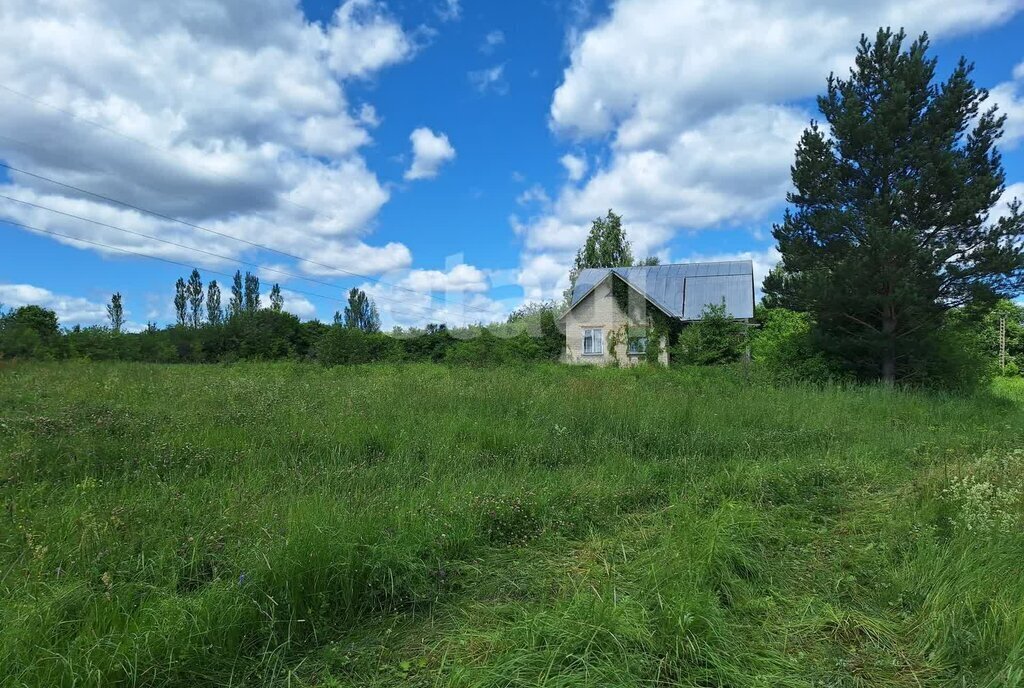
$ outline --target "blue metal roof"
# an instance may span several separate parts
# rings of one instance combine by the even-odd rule
[[[583,269],[578,275],[571,303],[573,307],[612,271],[669,315],[685,320],[699,320],[705,305],[725,304],[727,314],[735,318],[752,318],[754,305],[753,267],[750,260],[737,261],[698,263],[635,267]]]

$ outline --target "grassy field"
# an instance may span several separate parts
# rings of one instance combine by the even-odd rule
[[[595,370],[563,367],[479,370],[423,365],[326,369],[305,365],[167,366],[116,364],[39,364],[0,368],[0,681],[6,686],[218,685],[421,686],[1024,686],[1024,452],[1024,384],[1003,380],[982,397],[956,398],[861,388],[770,387],[746,383],[736,371]]]

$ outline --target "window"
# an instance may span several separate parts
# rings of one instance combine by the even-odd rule
[[[598,328],[588,328],[583,330],[583,355],[601,355],[603,352],[603,343],[602,330]]]
[[[633,355],[643,355],[647,353],[648,339],[646,335],[634,336],[629,338],[628,342],[627,353]]]

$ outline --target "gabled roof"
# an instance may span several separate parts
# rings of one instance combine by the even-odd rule
[[[751,260],[715,262],[633,267],[584,269],[578,275],[570,308],[574,307],[613,272],[654,305],[669,315],[684,320],[699,320],[705,305],[716,305],[724,302],[728,316],[741,319],[753,317],[754,299],[753,268]]]

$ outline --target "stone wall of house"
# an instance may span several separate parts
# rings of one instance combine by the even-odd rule
[[[646,362],[646,356],[627,354],[628,345],[626,339],[629,328],[644,328],[648,327],[647,308],[651,307],[643,297],[631,290],[628,307],[629,315],[620,308],[612,292],[612,279],[606,279],[595,287],[577,306],[567,313],[563,319],[566,339],[565,361],[571,363],[598,365],[609,365],[613,360],[609,338],[617,334],[619,341],[615,348],[615,359],[624,367]],[[603,346],[601,354],[583,354],[583,330],[599,327],[602,331]],[[663,337],[659,361],[664,365],[668,364],[667,343]]]

